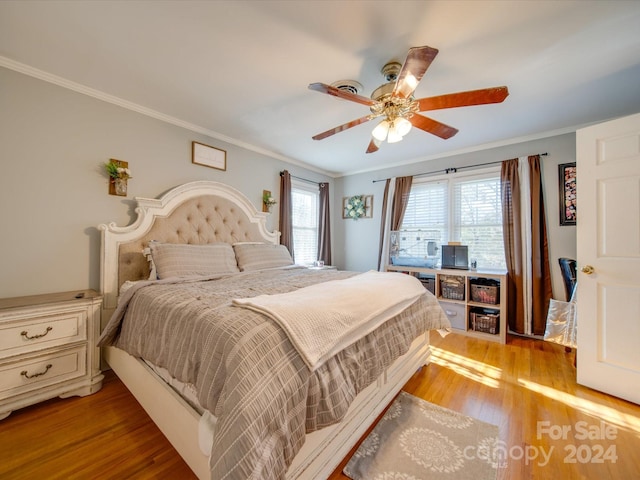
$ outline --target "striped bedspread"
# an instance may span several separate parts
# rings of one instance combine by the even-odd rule
[[[450,327],[449,323],[434,297],[427,291],[406,309],[329,359],[312,372],[293,346],[284,330],[262,313],[232,306],[232,299],[284,293],[325,281],[348,278],[355,272],[317,271],[296,268],[243,273],[204,280],[158,281],[130,290],[131,295],[116,312],[103,333],[102,343],[110,344],[167,369],[178,380],[195,385],[200,404],[218,417],[210,463],[213,479],[281,479],[304,442],[305,434],[340,421],[356,395],[373,381],[398,357],[405,353],[414,339],[425,331]]]
[[[234,305],[254,310],[263,313],[273,319],[286,331],[289,338],[311,370],[315,371],[324,361],[376,328],[385,321],[399,313],[424,294],[424,286],[414,277],[400,273],[384,273],[376,271],[370,271],[344,279],[324,282],[281,294],[260,296],[233,300]]]

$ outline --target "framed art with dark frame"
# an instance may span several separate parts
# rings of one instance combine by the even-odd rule
[[[560,223],[563,226],[576,225],[577,216],[576,179],[576,162],[559,164],[559,180],[560,196],[559,201]]]

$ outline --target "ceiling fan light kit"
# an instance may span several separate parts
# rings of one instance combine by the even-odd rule
[[[405,118],[401,117],[394,122],[394,123],[398,133],[403,137],[411,131],[412,125],[410,121]]]
[[[390,129],[388,134],[387,137],[387,143],[396,143],[402,140],[403,137],[399,134],[395,128],[391,128],[393,129]]]
[[[412,125],[410,121],[403,117],[398,117],[394,119],[387,118],[382,121],[373,129],[372,134],[373,137],[381,142],[386,139],[388,143],[395,143],[402,140],[402,139],[411,129]]]
[[[372,134],[373,137],[381,142],[385,140],[389,131],[390,124],[387,120],[383,120],[373,129]]]
[[[372,153],[378,150],[382,142],[393,143],[399,142],[414,127],[444,139],[454,136],[459,130],[418,113],[424,111],[503,102],[508,95],[508,88],[504,86],[416,99],[413,94],[424,74],[439,51],[427,46],[410,48],[403,66],[396,62],[389,62],[380,70],[388,82],[375,89],[370,98],[359,95],[362,85],[355,81],[344,80],[328,85],[321,83],[310,84],[309,89],[368,106],[372,113],[314,136],[313,140],[320,140],[379,117],[385,117],[372,131],[372,138],[365,153]]]

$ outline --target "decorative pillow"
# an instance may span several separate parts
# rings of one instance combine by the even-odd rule
[[[288,249],[283,245],[278,245],[262,243],[255,244],[253,243],[241,243],[233,245],[233,247],[240,271],[248,271],[288,266],[294,263]]]
[[[180,244],[161,243],[152,241],[149,246],[157,274],[157,278],[162,279],[172,277],[178,277],[198,275],[204,276],[239,272],[233,249],[229,244],[220,242],[202,245]]]

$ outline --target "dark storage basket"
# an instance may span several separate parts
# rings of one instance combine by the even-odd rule
[[[458,300],[465,301],[465,280],[464,276],[452,275],[440,275],[440,297],[447,299]]]
[[[476,284],[471,284],[471,300],[474,302],[489,304],[494,304],[494,305],[499,303],[499,286],[480,285]]]
[[[435,295],[435,278],[433,277],[419,277],[419,279],[424,287],[433,294]]]
[[[469,314],[469,326],[472,331],[482,332],[492,334],[499,334],[499,321],[500,315],[498,311],[482,309],[472,309]]]

